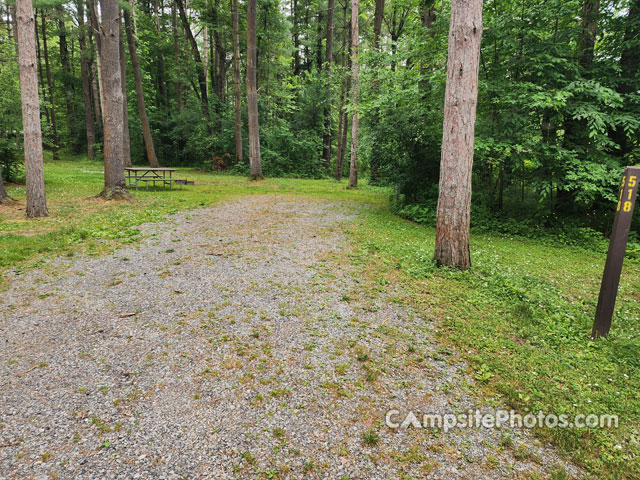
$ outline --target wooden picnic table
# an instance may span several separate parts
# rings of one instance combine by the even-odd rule
[[[129,186],[134,186],[138,189],[138,183],[143,181],[146,185],[146,190],[148,190],[149,183],[153,183],[155,187],[156,182],[160,183],[164,186],[168,185],[170,189],[174,183],[179,184],[181,189],[183,184],[187,183],[187,181],[183,179],[175,179],[171,176],[177,169],[172,168],[132,167],[128,167],[124,169],[127,174],[127,181]]]

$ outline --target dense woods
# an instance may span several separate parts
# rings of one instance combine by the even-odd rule
[[[121,4],[111,28],[120,30],[113,46],[105,38],[105,7],[92,0],[69,2],[51,0],[34,2],[35,62],[44,146],[56,159],[61,148],[101,159],[108,156],[118,104],[112,48],[118,48],[123,99],[122,163],[193,167],[260,176],[349,177],[349,184],[355,187],[358,175],[372,184],[395,187],[395,209],[415,219],[435,222],[441,157],[451,145],[443,127],[451,3],[428,0],[383,0],[360,2],[333,0],[305,0],[252,2],[208,0],[136,0]],[[622,166],[636,162],[638,131],[638,45],[640,41],[640,4],[636,1],[487,0],[484,4],[482,40],[478,56],[477,115],[472,136],[473,173],[466,181],[473,189],[471,224],[513,217],[530,224],[551,226],[557,217],[571,216],[606,233]],[[0,37],[0,159],[4,183],[22,179],[22,151],[17,52],[14,41],[20,32],[20,18],[12,1],[2,5]]]

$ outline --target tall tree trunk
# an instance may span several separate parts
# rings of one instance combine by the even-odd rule
[[[175,68],[179,68],[179,34],[177,22],[177,16],[175,0],[172,4],[172,20],[173,38],[174,58],[174,62]],[[176,100],[178,112],[182,111],[182,83],[180,79],[180,75],[176,75],[176,80],[175,84],[176,92]]]
[[[323,18],[321,6],[319,3],[318,8],[319,6],[317,17],[317,33],[316,44],[317,42],[316,49],[316,65],[317,63],[316,69],[319,74],[322,70],[323,59],[322,48],[322,22]]]
[[[99,122],[101,129],[104,130],[104,118],[105,88],[103,78],[103,69],[101,64],[102,60],[102,37],[98,20],[96,6],[93,0],[87,0],[87,4],[89,12],[89,17],[94,34],[95,44],[97,52],[95,66],[96,73],[93,78],[97,78],[97,88],[94,89],[98,94],[98,100],[99,109],[97,106],[95,111],[100,113]]]
[[[380,46],[380,38],[382,29],[382,25],[384,18],[384,14],[385,0],[375,0],[374,22],[373,33],[373,45],[375,50],[379,50]]]
[[[259,131],[258,116],[257,87],[257,61],[256,38],[257,10],[256,0],[248,0],[247,27],[247,96],[249,127],[250,178],[252,180],[258,180],[263,178],[261,163]]]
[[[37,64],[37,68],[39,79],[39,84],[40,92],[43,98],[47,98],[47,93],[45,89],[45,85],[43,72],[41,51],[39,39],[38,24],[38,12],[35,8],[34,19],[34,25],[36,45]],[[46,119],[47,125],[51,125],[49,110],[46,106],[40,110],[40,118],[42,119],[43,109]]]
[[[436,228],[435,259],[438,265],[445,265],[456,268],[465,269],[470,268],[469,236],[472,169],[474,146],[474,138],[478,85],[479,60],[482,30],[482,0],[453,0],[448,45],[447,79],[445,94],[443,132]]]
[[[582,29],[582,33],[579,39],[579,64],[584,68],[588,68],[593,62],[594,54],[595,38],[599,14],[600,0],[586,0],[583,6]]]
[[[21,93],[24,140],[24,149],[27,205],[26,206],[26,214],[28,218],[48,216],[45,191],[41,128],[35,46],[36,38],[35,20],[31,0],[16,0],[16,13],[19,72]]]
[[[89,60],[90,52],[87,50],[86,43],[84,17],[84,0],[77,0],[78,34],[78,39],[80,50],[81,71],[83,95],[83,102],[85,118],[87,145],[87,153],[88,159],[93,160],[95,157],[95,149],[94,144],[96,143],[95,130],[91,100],[91,92]]]
[[[234,102],[235,114],[234,131],[235,129],[235,154],[236,162],[239,163],[243,161],[242,119],[242,108],[240,78],[240,58],[239,35],[239,21],[238,0],[232,0],[232,15],[233,37],[234,48],[233,61]]]
[[[207,89],[205,75],[202,61],[195,38],[192,33],[183,3],[183,0],[176,0],[180,16],[185,34],[191,46],[192,53],[196,66],[202,109],[205,118],[209,118]]]
[[[154,144],[147,115],[144,97],[139,59],[137,53],[137,43],[132,30],[131,14],[128,10],[124,10],[124,15],[128,47],[135,81],[135,87],[137,100],[138,110],[140,118],[148,161],[151,167],[156,168],[159,166],[155,151]]]
[[[120,19],[119,26],[119,49],[121,73],[121,85],[123,97],[123,142],[122,146],[123,150],[123,159],[125,167],[132,167],[131,159],[130,136],[129,132],[128,111],[128,105],[126,85],[126,59],[122,21]]]
[[[100,53],[102,74],[104,90],[103,101],[103,111],[104,133],[105,187],[101,195],[106,199],[131,197],[125,185],[123,148],[123,96],[121,82],[121,67],[119,50],[120,12],[118,0],[100,0],[102,19],[99,31],[100,39]]]
[[[323,158],[327,172],[329,171],[331,158],[332,135],[331,101],[332,97],[330,93],[329,82],[329,78],[331,71],[331,65],[333,57],[334,18],[334,14],[335,0],[328,0],[327,28],[326,39],[325,62],[325,78],[327,94],[327,102],[324,108],[324,124],[323,147]]]
[[[99,86],[100,80],[99,67],[95,59],[91,59],[90,65],[91,83],[93,99],[94,111],[95,119],[100,131],[104,130],[103,129],[102,112],[102,96],[101,91]]]
[[[167,106],[167,98],[165,84],[164,63],[164,59],[161,46],[161,42],[163,37],[163,33],[161,29],[160,18],[160,9],[159,0],[154,0],[154,23],[159,44],[156,51],[157,55],[156,58],[157,68],[156,83],[158,95],[157,96],[158,105]],[[132,0],[130,0],[130,4],[133,5]]]
[[[359,28],[358,24],[359,10],[359,0],[352,0],[351,35],[351,50],[352,66],[351,70],[352,74],[351,85],[352,119],[351,132],[351,149],[349,187],[354,189],[357,185],[358,154],[359,104],[359,61],[358,57],[359,43]]]
[[[216,94],[219,100],[222,102],[224,101],[226,87],[225,83],[226,73],[226,52],[225,52],[220,31],[222,24],[219,19],[219,0],[215,0],[214,5],[214,10],[215,14],[214,19],[215,28],[213,33],[213,37],[215,48],[215,76]]]
[[[435,0],[423,0],[421,10],[421,22],[422,26],[430,35],[436,18]],[[429,93],[429,83],[425,77],[426,71],[426,66],[423,59],[421,57],[419,64],[420,78],[421,76],[420,84],[420,88],[425,96]]]
[[[58,19],[59,40],[60,60],[64,75],[64,84],[70,84],[70,88],[65,88],[65,97],[66,117],[68,132],[72,131],[72,123],[73,110],[72,95],[74,92],[74,85],[71,79],[73,78],[71,72],[68,59],[68,50],[65,20],[65,13],[63,7],[60,6],[56,8],[56,12]]]
[[[292,12],[292,33],[294,48],[293,65],[293,69],[294,75],[298,75],[300,71],[301,67],[300,54],[300,40],[298,18],[298,0],[292,0],[292,4],[291,8]]]
[[[346,109],[347,98],[349,94],[350,86],[350,74],[347,73],[351,66],[350,22],[348,23],[347,11],[348,3],[345,1],[343,12],[343,37],[341,63],[342,80],[341,85],[340,104],[338,113],[339,119],[337,157],[335,175],[336,180],[340,180],[343,174],[346,143],[348,127],[348,113]]]
[[[208,70],[209,66],[209,57],[208,53],[209,49],[209,40],[208,29],[206,25],[203,29],[203,67],[205,79],[205,83],[207,92],[207,95],[209,95],[209,85],[208,80],[209,74]],[[216,82],[214,76],[212,76],[212,82]]]
[[[46,25],[46,14],[41,9],[41,14],[42,18],[41,25],[43,49],[47,82],[50,107],[50,114],[52,131],[53,151],[53,156],[54,160],[58,160],[59,158],[58,152],[59,148],[58,136],[56,120],[53,88],[53,84],[50,67],[47,42]]]

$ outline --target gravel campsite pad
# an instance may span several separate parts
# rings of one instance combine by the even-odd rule
[[[10,287],[0,296],[0,478],[134,479],[231,478],[359,479],[424,478],[543,478],[560,466],[575,478],[580,472],[525,431],[509,432],[478,428],[444,432],[433,429],[392,429],[384,425],[387,410],[460,413],[479,404],[466,368],[430,339],[431,325],[427,312],[415,312],[397,300],[394,287],[363,279],[347,259],[352,247],[344,228],[363,207],[280,196],[248,196],[211,207],[171,215],[166,221],[140,226],[144,239],[105,256],[57,259],[39,269],[8,273]]]

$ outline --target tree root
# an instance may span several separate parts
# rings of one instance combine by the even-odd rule
[[[96,197],[100,197],[106,200],[129,200],[133,198],[127,187],[118,186],[116,187],[105,187],[104,190]]]

